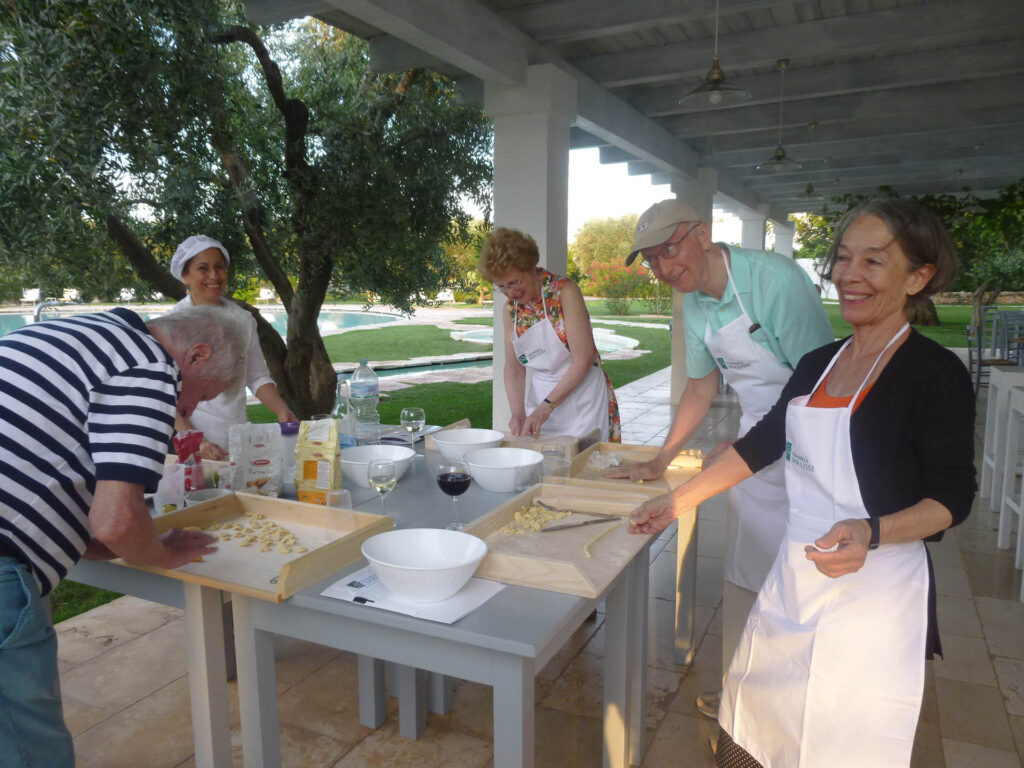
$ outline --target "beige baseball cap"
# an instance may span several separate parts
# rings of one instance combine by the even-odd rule
[[[627,266],[631,265],[642,250],[660,245],[669,239],[681,223],[703,221],[694,207],[675,199],[669,199],[654,204],[639,217],[635,231],[633,248],[625,262]]]

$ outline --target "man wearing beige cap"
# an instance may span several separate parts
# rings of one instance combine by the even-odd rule
[[[738,248],[711,241],[710,227],[691,206],[676,200],[666,200],[653,205],[638,218],[633,248],[625,261],[628,266],[639,256],[655,277],[686,296],[683,304],[688,382],[666,440],[655,459],[607,475],[635,480],[660,478],[672,459],[687,443],[707,413],[718,390],[719,373],[737,393],[742,412],[738,437],[746,433],[774,404],[802,355],[835,339],[819,296],[803,269],[794,261],[778,253]],[[785,528],[788,505],[780,460],[729,491],[728,536],[724,561],[723,620],[723,670],[727,668],[762,583],[775,559]],[[708,717],[717,717],[719,692],[700,694],[696,707]],[[723,443],[707,456],[705,465],[727,446]]]

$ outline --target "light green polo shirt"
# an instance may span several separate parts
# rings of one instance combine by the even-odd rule
[[[752,323],[761,323],[761,328],[754,332],[751,338],[767,349],[782,363],[792,370],[804,354],[834,340],[832,330],[818,293],[805,272],[795,260],[778,253],[724,246],[730,253],[732,278],[744,307]],[[700,291],[684,295],[682,312],[685,329],[687,375],[691,378],[701,378],[711,373],[717,366],[705,342],[705,332],[709,325],[712,334],[740,316],[741,310],[731,284],[727,284],[720,301]]]

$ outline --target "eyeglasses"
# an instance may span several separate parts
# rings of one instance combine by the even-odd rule
[[[524,275],[521,274],[519,278],[504,284],[493,283],[493,287],[501,291],[502,293],[507,294],[511,291],[518,291],[522,286],[524,279]]]
[[[661,259],[668,260],[673,260],[678,255],[681,243],[700,225],[696,223],[688,231],[676,240],[668,242],[642,253],[641,264],[648,269],[653,269],[655,264]],[[662,253],[658,253],[659,249]]]

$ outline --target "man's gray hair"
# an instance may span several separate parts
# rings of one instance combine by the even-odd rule
[[[147,325],[159,328],[178,351],[186,350],[198,344],[208,344],[211,348],[211,355],[201,374],[201,378],[219,380],[228,384],[225,394],[231,398],[244,386],[247,370],[247,353],[252,326],[247,318],[219,307],[201,305],[182,308],[173,312],[169,312],[147,321]]]

